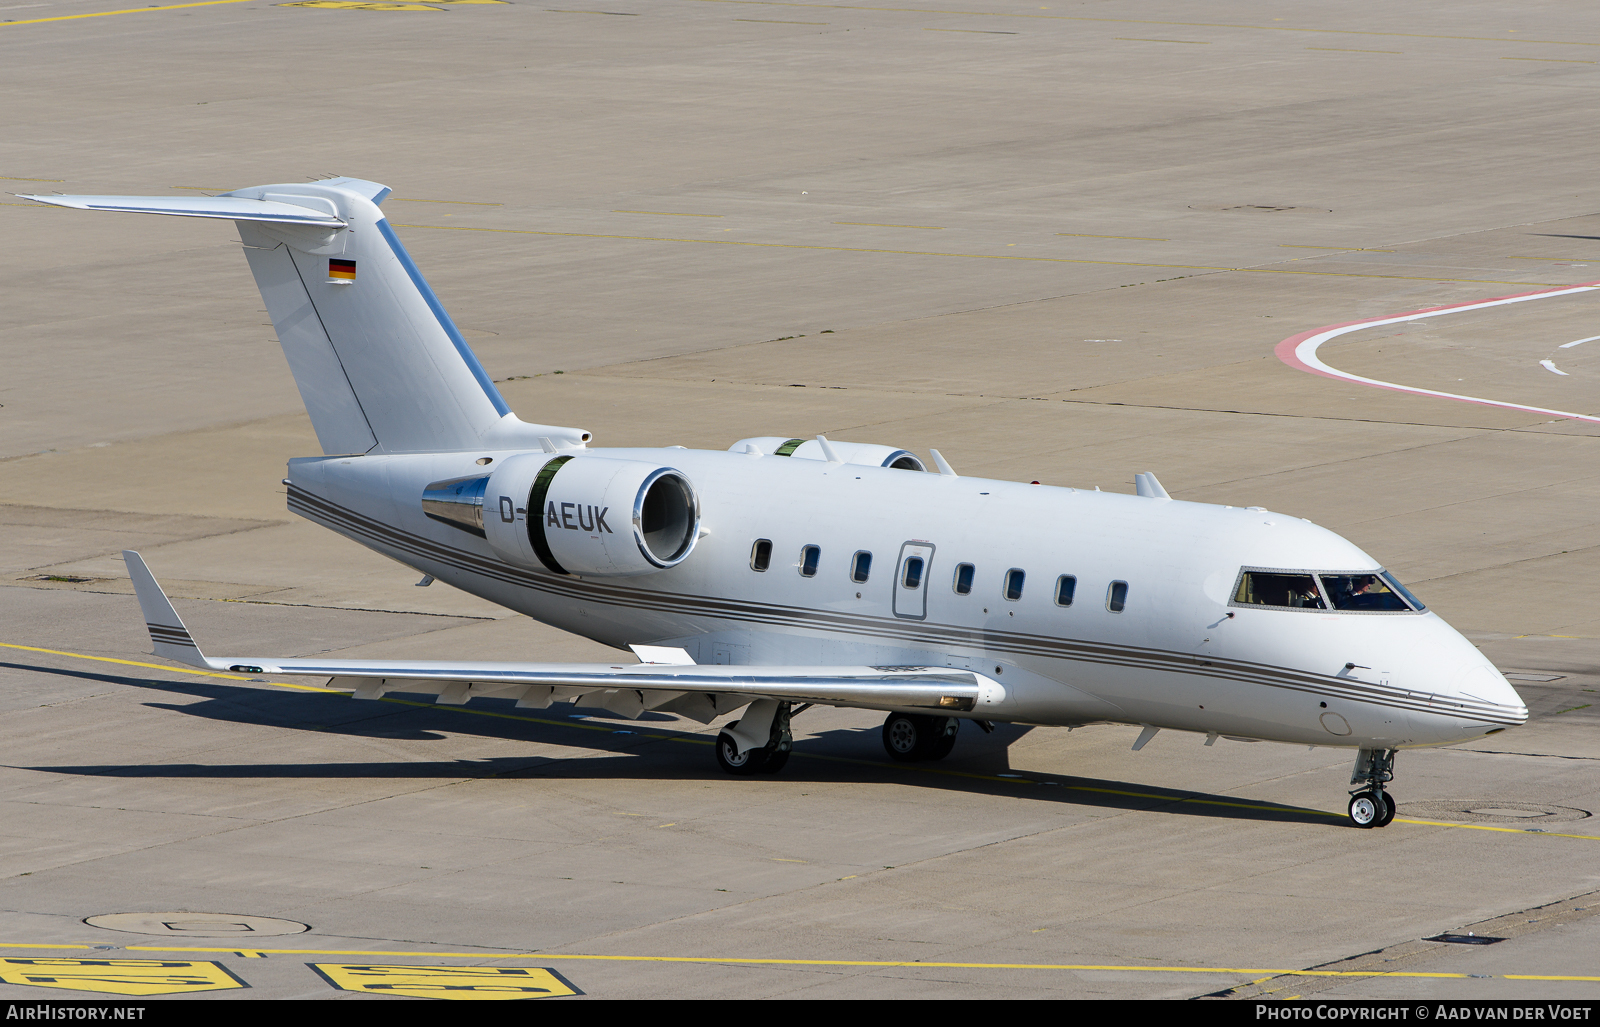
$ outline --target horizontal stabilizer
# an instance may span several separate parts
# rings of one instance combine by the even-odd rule
[[[330,228],[345,228],[347,223],[329,209],[325,210],[281,201],[227,196],[201,197],[46,195],[16,194],[23,198],[74,209],[101,210],[318,226]]]

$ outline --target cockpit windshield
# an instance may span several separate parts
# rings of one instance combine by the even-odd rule
[[[1274,570],[1246,568],[1242,570],[1230,605],[1349,612],[1401,613],[1425,611],[1425,607],[1387,571],[1346,573],[1335,572]]]
[[[1389,612],[1407,612],[1413,609],[1423,610],[1422,604],[1416,600],[1385,571],[1374,574],[1323,574],[1320,578],[1336,610],[1347,610]]]

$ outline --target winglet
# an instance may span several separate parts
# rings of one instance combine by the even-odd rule
[[[211,669],[209,664],[161,588],[138,553],[133,551],[123,551],[122,555],[133,583],[152,642],[154,654],[197,667]]]

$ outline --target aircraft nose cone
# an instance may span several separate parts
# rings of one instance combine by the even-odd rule
[[[1525,703],[1515,689],[1499,671],[1490,664],[1482,663],[1467,668],[1457,679],[1455,683],[1457,692],[1465,699],[1482,703],[1491,703],[1500,708],[1497,713],[1519,725],[1526,722],[1528,713]]]

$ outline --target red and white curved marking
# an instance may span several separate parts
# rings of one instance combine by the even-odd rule
[[[1432,308],[1396,315],[1326,326],[1292,336],[1277,345],[1275,353],[1285,364],[1303,371],[1378,388],[1595,423],[1600,423],[1600,417],[1577,413],[1420,388],[1364,377],[1329,366],[1316,354],[1320,346],[1336,337],[1368,328],[1438,316],[1450,313],[1532,301],[1592,291],[1600,288],[1598,282]]]

